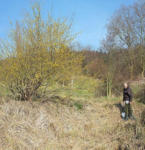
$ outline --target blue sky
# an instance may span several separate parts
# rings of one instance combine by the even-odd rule
[[[43,14],[45,17],[47,12],[51,12],[51,15],[56,18],[59,17],[65,17],[72,18],[73,16],[73,32],[81,32],[81,34],[77,37],[76,41],[77,41],[83,46],[90,46],[93,48],[97,49],[106,32],[106,24],[108,23],[109,19],[115,11],[116,10],[122,5],[129,5],[135,2],[135,0],[40,0],[41,6],[42,6]],[[24,16],[25,12],[29,10],[32,4],[36,0],[0,0],[0,38],[7,39],[8,34],[10,31],[11,27],[10,22],[14,22],[13,23],[17,20],[21,20]]]

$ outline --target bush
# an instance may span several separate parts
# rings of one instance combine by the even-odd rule
[[[133,96],[136,100],[137,98],[137,101],[142,103],[145,104],[145,85],[136,85],[132,87],[133,92]]]
[[[8,43],[0,45],[2,49],[1,52],[3,57],[0,61],[0,82],[4,84],[10,91],[12,96],[16,99],[25,100],[31,100],[32,96],[36,95],[37,91],[42,85],[47,83],[49,78],[55,73],[56,73],[56,69],[61,71],[64,67],[66,72],[66,64],[68,65],[70,70],[71,70],[70,62],[73,60],[75,61],[73,54],[68,47],[73,37],[70,33],[71,25],[67,24],[66,20],[53,20],[49,15],[47,21],[42,20],[39,4],[33,7],[33,15],[28,15],[26,19],[21,25],[17,23],[12,35],[12,41],[9,48]],[[61,63],[64,55],[66,58],[65,64]]]

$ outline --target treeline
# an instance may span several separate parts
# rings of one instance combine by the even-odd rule
[[[125,81],[131,81],[135,79],[142,78],[144,78],[145,74],[145,1],[139,1],[130,6],[123,6],[117,11],[114,14],[111,18],[107,26],[107,33],[105,38],[102,42],[100,47],[99,52],[89,51],[85,51],[85,55],[86,55],[84,64],[85,64],[84,72],[89,75],[103,80],[106,85],[106,89],[107,95],[112,95],[112,92],[117,94],[120,90],[121,86],[121,83]]]

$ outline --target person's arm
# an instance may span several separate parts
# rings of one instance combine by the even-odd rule
[[[129,87],[128,91],[128,95],[131,103],[132,101],[132,91]]]

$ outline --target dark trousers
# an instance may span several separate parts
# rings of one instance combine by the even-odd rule
[[[132,108],[130,102],[129,104],[125,104],[125,111],[126,117],[131,117],[132,115]]]

